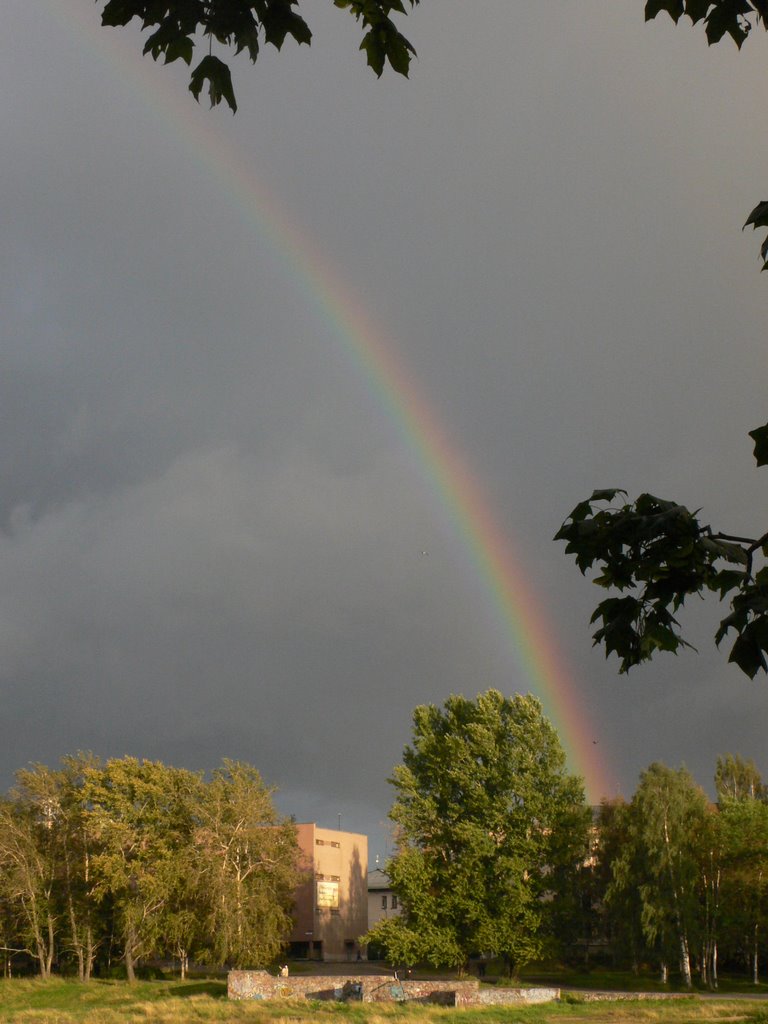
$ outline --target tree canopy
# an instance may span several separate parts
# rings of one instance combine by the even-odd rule
[[[6,949],[28,952],[37,962],[41,976],[49,976],[55,962],[64,970],[76,963],[79,979],[88,980],[94,968],[123,960],[130,981],[140,958],[153,955],[177,958],[184,973],[190,958],[238,967],[266,967],[280,955],[292,926],[291,913],[294,891],[301,878],[295,826],[275,812],[270,791],[254,767],[228,760],[207,780],[199,773],[129,757],[102,762],[87,754],[63,759],[59,769],[38,765],[17,772],[17,785],[0,804],[0,932]]]
[[[511,969],[542,954],[547,933],[547,916],[553,905],[542,898],[563,882],[561,868],[576,868],[584,858],[588,817],[581,780],[565,772],[565,757],[556,733],[533,696],[506,697],[493,689],[473,699],[452,695],[442,708],[431,705],[416,707],[413,718],[413,739],[390,780],[397,793],[390,815],[396,827],[397,849],[386,870],[404,909],[403,916],[380,923],[367,937],[381,946],[395,962],[411,964],[425,959],[436,966],[464,966],[472,955],[501,956]]]
[[[125,26],[135,18],[140,20],[142,28],[152,30],[145,43],[143,53],[150,54],[156,60],[162,56],[165,64],[181,59],[191,66],[195,47],[202,40],[207,53],[192,70],[189,88],[198,101],[206,82],[212,107],[225,100],[234,113],[237,107],[229,66],[213,52],[213,42],[236,54],[246,51],[252,63],[257,61],[262,45],[268,44],[280,50],[289,36],[298,44],[310,44],[312,37],[310,27],[299,12],[299,0],[148,0],[107,0],[102,10],[102,26]],[[406,15],[406,4],[413,8],[420,0],[333,0],[334,6],[350,13],[365,31],[359,48],[365,52],[368,64],[379,77],[388,63],[394,71],[407,77],[414,48],[396,26],[392,14]]]
[[[602,804],[597,830],[593,868],[597,898],[593,905],[600,920],[595,931],[609,942],[614,963],[629,963],[636,972],[642,963],[653,963],[667,981],[670,966],[677,964],[682,982],[690,988],[695,972],[706,987],[718,988],[718,963],[730,970],[749,968],[754,984],[758,983],[758,964],[764,959],[768,896],[768,805],[761,776],[751,761],[729,754],[717,759],[715,778],[718,794],[718,804],[711,804],[686,768],[673,769],[657,762],[642,772],[637,789],[629,804],[620,799]]]

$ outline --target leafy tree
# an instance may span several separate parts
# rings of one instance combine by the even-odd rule
[[[82,754],[62,759],[62,767],[55,770],[39,763],[18,771],[13,796],[19,806],[23,806],[37,824],[36,845],[38,853],[50,864],[51,878],[50,903],[57,921],[57,932],[60,937],[59,955],[72,955],[76,958],[79,980],[86,981],[91,975],[99,939],[100,926],[97,903],[91,890],[90,853],[85,827],[85,815],[82,797],[82,774],[86,767],[95,768],[98,763],[94,757]]]
[[[53,822],[17,793],[13,793],[10,799],[0,801],[0,897],[9,909],[13,932],[17,934],[25,949],[37,962],[40,975],[44,978],[50,977],[56,950],[58,919],[56,908],[56,861],[54,855]]]
[[[87,809],[87,835],[94,851],[92,859],[96,881],[93,892],[111,903],[121,937],[128,981],[135,981],[135,965],[140,956],[164,951],[165,927],[175,907],[192,854],[193,809],[202,787],[202,779],[193,773],[154,762],[126,758],[109,760],[103,767],[89,766],[84,771],[83,795]]]
[[[638,973],[644,949],[644,938],[641,920],[642,904],[637,882],[642,869],[642,862],[638,845],[632,842],[632,809],[622,798],[611,801],[604,801],[601,806],[598,822],[598,846],[596,855],[595,874],[598,884],[598,892],[603,894],[604,931],[614,958],[630,960],[633,972]]]
[[[717,758],[714,784],[720,804],[729,799],[738,801],[749,800],[766,800],[766,790],[759,771],[752,760],[745,760],[739,755],[728,754]]]
[[[201,925],[207,937],[207,956],[216,963],[226,963],[236,967],[264,968],[283,951],[292,926],[290,913],[295,890],[300,881],[299,854],[295,825],[278,816],[272,801],[273,790],[267,787],[256,769],[243,763],[226,760],[207,786],[197,811],[198,823],[194,834],[195,860]]]
[[[0,804],[0,945],[5,953],[27,952],[37,959],[41,975],[49,976],[55,963],[75,959],[80,980],[89,980],[98,955],[102,964],[109,963],[116,937],[129,979],[133,981],[137,959],[148,954],[177,956],[184,976],[190,957],[243,966],[264,967],[280,952],[291,927],[290,911],[293,893],[299,878],[295,826],[275,814],[270,790],[253,767],[228,760],[207,783],[200,774],[128,757],[102,763],[92,756],[81,754],[63,759],[58,770],[37,764],[17,772],[17,785]]]
[[[192,70],[189,88],[197,100],[207,81],[211,106],[225,100],[234,113],[237,106],[228,65],[212,53],[213,41],[237,53],[246,51],[252,62],[256,62],[262,44],[269,44],[280,50],[288,35],[298,43],[310,44],[312,34],[308,24],[298,12],[299,0],[162,0],[108,0],[102,11],[102,24],[106,26],[125,26],[134,18],[140,19],[143,29],[152,29],[143,49],[156,60],[161,56],[167,64],[182,59],[187,65],[191,64],[195,46],[203,36],[208,52]],[[360,47],[366,54],[368,64],[380,77],[387,62],[397,72],[407,77],[411,59],[415,52],[409,41],[401,34],[392,18],[392,14],[406,14],[406,2],[413,8],[420,0],[333,0],[335,7],[349,11],[365,30]]]
[[[768,805],[759,800],[726,796],[720,800],[720,815],[723,850],[722,904],[723,908],[723,931],[730,951],[750,966],[754,984],[759,982],[758,965],[762,938],[768,923]]]
[[[566,773],[564,754],[555,730],[543,716],[540,703],[532,696],[505,697],[492,689],[473,700],[452,695],[441,709],[432,705],[416,707],[413,718],[413,740],[390,780],[397,793],[390,815],[396,826],[397,851],[386,868],[404,909],[403,917],[382,922],[365,938],[383,946],[391,960],[408,963],[426,960],[433,964],[464,967],[472,954],[502,956],[510,970],[542,954],[552,905],[544,897],[585,859],[588,816],[581,780]]]
[[[627,492],[619,488],[595,490],[588,500],[580,502],[567,517],[554,539],[566,541],[566,552],[573,555],[582,574],[597,567],[599,572],[594,582],[614,593],[598,604],[590,621],[600,624],[593,636],[594,643],[603,645],[607,656],[617,654],[622,672],[651,659],[657,651],[674,652],[691,645],[683,638],[676,614],[690,596],[716,591],[721,599],[730,594],[730,609],[714,635],[717,645],[732,631],[736,635],[728,658],[752,679],[759,670],[768,671],[768,568],[762,561],[768,553],[768,532],[754,538],[731,535],[700,521],[697,513],[674,501],[643,493],[633,502],[626,502]],[[694,25],[702,23],[709,45],[729,36],[739,48],[757,25],[768,30],[768,3],[764,0],[646,0],[646,21],[665,10],[676,23],[685,15]],[[758,467],[768,464],[768,423],[750,432]],[[744,227],[768,228],[768,201],[762,201],[750,212]],[[761,246],[763,269],[768,269],[768,235]]]
[[[640,903],[640,923],[647,946],[658,955],[664,977],[669,959],[677,958],[684,984],[691,988],[691,949],[701,936],[701,885],[700,854],[707,844],[702,840],[708,821],[707,798],[685,769],[674,770],[655,762],[641,776],[638,788],[626,813],[626,839],[612,865],[614,879],[608,898],[619,906],[636,890]]]

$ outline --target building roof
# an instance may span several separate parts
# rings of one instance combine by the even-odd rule
[[[374,868],[368,872],[367,879],[367,887],[369,892],[374,891],[391,890],[391,883],[388,875],[381,868]]]

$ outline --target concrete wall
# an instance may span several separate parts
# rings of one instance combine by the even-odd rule
[[[297,976],[275,977],[263,971],[231,971],[228,976],[228,996],[232,999],[265,999],[300,998],[343,1001],[359,999],[365,1002],[389,1002],[404,1001],[465,1007],[487,1005],[505,1005],[551,1001],[559,999],[559,989],[517,989],[481,987],[477,979],[421,980],[410,979],[398,982],[391,975]]]

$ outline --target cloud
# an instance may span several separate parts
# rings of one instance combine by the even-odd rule
[[[763,478],[752,467],[746,431],[760,422],[764,389],[764,296],[755,240],[738,229],[760,194],[764,141],[753,133],[763,78],[760,45],[706,47],[700,33],[660,20],[646,27],[634,5],[587,4],[544,11],[488,0],[480,13],[460,0],[414,10],[407,27],[420,55],[407,82],[366,72],[353,19],[333,8],[316,12],[314,46],[234,63],[239,115],[189,106],[190,132],[155,96],[187,97],[184,73],[141,59],[138,32],[80,31],[80,22],[10,0],[0,62],[5,107],[0,272],[0,678],[4,704],[2,776],[29,760],[52,761],[77,747],[154,757],[207,769],[227,755],[250,760],[284,790],[285,809],[380,821],[388,802],[385,778],[403,750],[414,705],[495,686],[508,692],[537,685],[520,670],[471,553],[374,390],[349,359],[332,317],[245,191],[236,192],[217,160],[217,145],[234,149],[240,172],[274,193],[380,328],[483,485],[539,599],[610,769],[626,794],[649,759],[684,760],[706,782],[717,754],[729,748],[760,759],[765,688],[736,679],[708,641],[720,609],[691,617],[700,655],[658,661],[626,680],[590,646],[588,620],[595,594],[550,539],[569,509],[596,486],[617,485],[681,498],[737,533],[762,532]],[[33,57],[17,42],[35,36]]]

